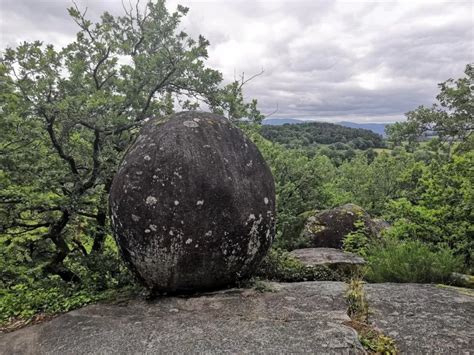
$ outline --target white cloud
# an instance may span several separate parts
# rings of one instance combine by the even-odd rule
[[[285,117],[382,122],[402,119],[404,113],[422,104],[427,105],[432,103],[437,92],[437,83],[452,77],[456,78],[462,76],[465,64],[474,61],[474,4],[470,1],[380,1],[376,2],[356,1],[279,1],[225,0],[200,1],[196,0],[168,1],[168,8],[175,8],[178,2],[191,8],[181,27],[193,35],[202,34],[211,41],[208,64],[223,73],[228,82],[244,71],[248,77],[264,68],[265,72],[245,87],[247,97],[257,98],[264,113],[272,112],[278,104],[279,109],[276,116]],[[67,0],[0,0],[1,43],[3,47],[25,40],[40,39],[63,46],[75,34],[75,26],[68,18],[65,8],[72,4]],[[115,14],[122,13],[121,0],[96,1],[92,0],[77,0],[80,7],[89,7],[88,14],[96,19],[102,11],[107,10]]]

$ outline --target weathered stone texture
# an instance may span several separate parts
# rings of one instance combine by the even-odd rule
[[[222,116],[200,112],[182,112],[162,121],[153,119],[144,126],[136,141],[127,153],[113,181],[110,197],[110,205],[114,234],[121,252],[131,269],[144,284],[154,291],[187,291],[217,288],[233,282],[237,279],[251,273],[269,249],[274,235],[275,207],[275,194],[273,178],[271,172],[257,148],[241,131]]]
[[[98,304],[65,314],[49,322],[25,328],[18,331],[0,336],[0,353],[13,354],[210,354],[284,354],[292,353],[333,354],[363,354],[363,349],[359,342],[355,331],[342,323],[349,320],[343,295],[346,285],[339,282],[314,282],[287,284],[268,284],[275,291],[262,293],[252,290],[233,289],[189,298],[166,297],[150,302],[133,300],[121,305]]]
[[[11,333],[0,335],[0,354],[160,354],[164,353],[187,354],[201,353],[210,354],[287,354],[311,353],[316,354],[354,354],[365,353],[355,331],[342,323],[349,321],[344,294],[348,286],[341,282],[303,282],[299,283],[269,283],[267,292],[263,293],[247,289],[233,289],[189,297],[166,297],[147,302],[140,300],[130,300],[116,304],[95,304],[67,313],[47,322],[27,327]],[[394,339],[402,354],[470,354],[474,346],[474,298],[471,290],[440,287],[433,285],[399,284],[365,284],[364,288],[368,296],[370,313],[368,321]]]
[[[420,284],[390,284],[368,284],[364,287],[367,293],[370,312],[369,320],[385,334],[394,339],[401,354],[472,354],[474,347],[474,291],[467,289]]]
[[[381,231],[389,225],[380,221],[375,222],[363,208],[354,204],[347,204],[342,206],[319,212],[308,218],[304,227],[302,234],[303,238],[307,241],[308,246],[319,248],[336,248],[341,249],[343,245],[343,239],[349,233],[358,230],[357,222],[361,222],[366,232],[370,238],[375,238],[380,235]]]

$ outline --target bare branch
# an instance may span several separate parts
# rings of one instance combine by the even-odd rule
[[[278,104],[277,102],[277,106],[275,110],[268,114],[264,114],[265,118],[267,118],[278,112],[279,108]]]
[[[260,72],[253,75],[249,78],[246,80],[244,80],[244,73],[242,73],[241,80],[241,84],[239,85],[239,89],[240,89],[247,83],[259,76],[263,74],[264,73],[264,69],[262,68]]]

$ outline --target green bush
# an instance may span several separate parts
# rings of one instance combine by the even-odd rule
[[[18,246],[0,243],[0,262],[0,324],[8,323],[10,319],[21,319],[27,322],[31,318],[38,314],[53,314],[68,311],[99,300],[111,299],[122,294],[133,294],[140,291],[133,278],[118,254],[117,249],[110,237],[108,237],[102,254],[90,253],[86,256],[79,252],[71,252],[65,261],[65,265],[81,279],[80,283],[65,282],[58,275],[49,275],[44,272],[42,265],[28,264],[22,259],[24,255]]]
[[[280,249],[272,249],[261,264],[255,275],[255,276],[269,280],[285,282],[316,281],[337,281],[341,280],[341,276],[336,272],[324,266],[312,267],[305,266],[304,264],[287,252]]]
[[[355,221],[356,230],[347,234],[343,240],[343,250],[347,252],[351,252],[365,257],[367,253],[367,249],[369,245],[370,241],[367,235],[368,233],[367,229],[363,220]]]
[[[40,313],[47,314],[54,314],[71,310],[96,301],[115,298],[120,294],[131,294],[135,292],[133,285],[127,288],[115,289],[109,289],[101,292],[88,288],[66,284],[58,278],[54,278],[39,282],[17,284],[9,288],[0,288],[0,324],[7,323],[10,318],[14,318],[26,320]]]
[[[441,248],[437,250],[433,250],[427,245],[419,241],[400,241],[393,239],[387,239],[382,242],[376,244],[368,248],[367,253],[368,268],[366,276],[367,280],[371,282],[430,283],[444,283],[449,282],[451,273],[459,270],[462,266],[462,258],[454,256],[452,251],[447,248]]]

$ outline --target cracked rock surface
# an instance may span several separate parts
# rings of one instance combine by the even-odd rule
[[[365,288],[368,298],[370,313],[369,318],[373,324],[387,335],[394,339],[401,353],[432,354],[468,354],[474,352],[474,294],[472,290],[450,287],[442,287],[434,285],[416,284],[366,284]]]
[[[169,297],[147,302],[142,300],[131,300],[117,304],[100,304],[92,305],[65,314],[46,322],[21,329],[11,333],[0,335],[0,354],[118,354],[197,353],[217,354],[226,353],[268,354],[285,353],[359,354],[364,352],[355,331],[341,323],[348,320],[344,295],[346,284],[339,282],[303,282],[299,283],[267,283],[267,291],[262,293],[251,289],[234,289],[186,297]],[[473,348],[473,325],[474,298],[459,290],[428,285],[398,284],[374,284],[364,286],[368,295],[372,322],[386,334],[392,337],[402,353],[431,353],[448,354],[469,353]]]
[[[343,295],[346,285],[339,282],[307,282],[288,284],[267,284],[274,291],[261,293],[253,290],[234,289],[193,297],[182,298],[176,297],[163,298],[150,302],[135,300],[119,305],[97,304],[64,314],[48,322],[32,326],[0,336],[0,347],[2,354],[93,354],[212,353],[269,353],[308,352],[363,353],[354,330],[341,323],[348,319]]]

